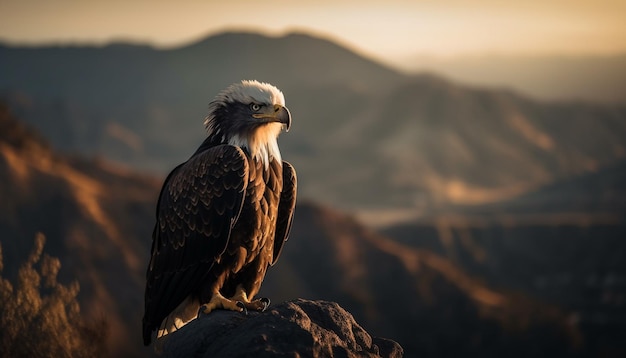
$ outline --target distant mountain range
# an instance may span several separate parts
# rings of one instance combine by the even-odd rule
[[[269,37],[248,33],[224,33],[181,48],[159,50],[145,46],[116,44],[102,47],[0,47],[0,91],[16,114],[38,129],[60,150],[107,158],[138,169],[163,174],[190,155],[204,137],[202,123],[209,100],[222,88],[240,79],[251,78],[271,82],[283,90],[294,119],[292,131],[280,138],[283,157],[293,163],[299,171],[301,195],[339,208],[370,210],[405,208],[420,213],[432,213],[457,204],[480,204],[509,198],[553,181],[601,168],[626,156],[626,105],[606,105],[577,102],[546,103],[530,99],[509,91],[470,88],[430,75],[406,75],[362,57],[331,42],[303,34]]]
[[[458,264],[438,253],[389,239],[367,228],[349,216],[307,201],[299,201],[292,233],[278,264],[270,269],[262,293],[277,302],[298,297],[333,300],[349,310],[369,332],[398,340],[404,346],[407,357],[476,355],[487,356],[578,356],[579,333],[576,325],[569,322],[565,311],[518,293],[495,289],[483,283],[480,277],[464,272]],[[141,346],[140,331],[144,277],[151,242],[150,238],[160,181],[121,169],[105,161],[89,160],[62,155],[51,149],[41,137],[13,117],[6,106],[0,105],[0,220],[1,243],[5,262],[3,276],[14,276],[17,266],[29,251],[36,231],[47,235],[46,252],[61,259],[61,281],[78,280],[81,288],[79,296],[83,314],[89,317],[104,315],[110,325],[111,355],[116,356],[149,356],[150,352]]]
[[[620,160],[615,163],[592,172],[587,172],[564,179],[541,187],[536,190],[522,194],[511,199],[477,207],[459,207],[458,209],[466,214],[477,215],[505,215],[509,214],[530,215],[544,215],[549,216],[556,213],[583,213],[610,216],[619,221],[626,219],[626,171],[626,160]]]
[[[430,71],[447,77],[456,82],[472,85],[514,89],[539,100],[571,101],[576,100],[610,103],[626,102],[626,53],[611,55],[497,55],[491,54],[459,56],[448,58],[440,58],[425,56],[416,56],[396,63],[399,67],[411,72]]]

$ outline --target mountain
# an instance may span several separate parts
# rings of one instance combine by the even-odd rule
[[[203,139],[202,123],[209,100],[228,84],[247,77],[271,82],[283,90],[294,119],[292,130],[280,139],[282,155],[299,169],[301,195],[343,209],[373,211],[403,208],[419,214],[444,210],[450,205],[496,202],[559,179],[606,166],[626,156],[626,105],[573,102],[545,103],[505,90],[461,86],[428,74],[407,75],[375,63],[329,41],[304,34],[271,37],[248,33],[224,33],[178,48],[160,50],[145,46],[115,45],[100,47],[28,47],[0,46],[0,91],[17,114],[42,132],[61,150],[100,156],[138,169],[164,173],[187,158]]]
[[[82,311],[87,317],[100,318],[104,316],[110,327],[109,338],[114,344],[110,354],[117,356],[137,355],[140,339],[140,325],[143,303],[144,272],[148,258],[153,213],[160,182],[152,178],[128,172],[108,163],[65,157],[51,150],[49,145],[38,135],[14,119],[6,105],[0,105],[0,211],[0,238],[4,259],[4,274],[14,278],[18,267],[31,250],[37,231],[47,236],[46,252],[61,259],[60,280],[66,282],[77,280],[81,286],[79,295]]]
[[[626,177],[626,161],[621,161],[611,166],[551,183],[538,189],[501,202],[485,205],[458,207],[456,212],[432,218],[395,224],[383,229],[382,233],[398,243],[416,250],[428,250],[450,260],[468,274],[482,277],[487,285],[496,289],[517,291],[559,307],[565,311],[580,329],[583,343],[581,350],[584,356],[623,356],[626,352],[623,338],[626,333],[626,274],[626,246],[624,242],[626,235],[626,195],[623,184]]]
[[[532,213],[576,213],[613,216],[617,222],[623,220],[626,212],[626,189],[623,185],[626,180],[626,160],[620,160],[610,165],[593,171],[587,172],[545,185],[535,190],[523,193],[506,201],[491,204],[464,208],[466,212],[480,215],[517,214],[526,215]]]
[[[463,271],[460,266],[440,254],[393,241],[367,228],[350,216],[307,201],[299,201],[293,228],[278,264],[270,269],[261,293],[278,303],[300,297],[317,300],[321,299],[339,302],[372,334],[400,341],[408,357],[429,355],[450,356],[479,353],[488,356],[526,356],[539,352],[545,355],[577,355],[578,330],[559,308],[528,298],[523,294],[490,288],[478,277]],[[145,269],[148,259],[155,203],[161,181],[121,169],[107,162],[66,156],[53,150],[34,132],[13,117],[6,106],[0,106],[0,175],[1,186],[0,221],[1,239],[6,275],[15,275],[16,267],[29,251],[36,231],[47,235],[46,251],[61,260],[60,281],[79,280],[81,311],[88,317],[105,317],[111,329],[109,346],[113,356],[148,356],[151,352],[141,346],[140,327]]]
[[[542,103],[533,101],[510,92],[460,87],[438,78],[423,76],[414,78],[412,82],[399,86],[372,112],[379,113],[379,119],[365,124],[356,120],[345,124],[344,129],[362,140],[349,148],[339,139],[328,152],[350,153],[350,170],[359,171],[359,182],[365,181],[368,188],[374,188],[385,195],[367,195],[357,186],[352,190],[342,187],[342,192],[369,197],[372,202],[394,203],[396,207],[436,208],[443,204],[475,204],[502,200],[547,182],[604,166],[625,156],[623,141],[626,134],[625,107],[600,106],[578,103]],[[358,154],[369,171],[354,163]]]
[[[425,56],[414,56],[396,64],[410,72],[429,71],[441,74],[457,82],[479,86],[513,88],[537,99],[558,101],[575,100],[614,103],[626,101],[626,53],[611,55],[494,55],[456,56],[449,58],[440,58]]]
[[[260,293],[279,301],[286,300],[298,293],[304,293],[305,297],[340,302],[370,334],[391,338],[399,342],[408,357],[430,356],[453,357],[464,355],[501,356],[528,356],[540,352],[542,356],[576,356],[578,340],[577,328],[569,323],[565,314],[555,307],[527,298],[524,294],[494,289],[484,284],[479,277],[468,274],[452,261],[434,252],[399,243],[368,229],[351,216],[307,202],[299,202],[290,240],[285,247],[277,268],[269,271]]]

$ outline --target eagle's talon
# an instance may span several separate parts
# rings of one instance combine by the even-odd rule
[[[237,300],[236,305],[241,308],[241,312],[243,312],[246,316],[248,315],[248,311],[244,303],[240,301],[238,301]]]
[[[263,312],[269,307],[271,302],[269,298],[263,297],[259,299],[263,304],[264,305],[261,311],[262,312]]]

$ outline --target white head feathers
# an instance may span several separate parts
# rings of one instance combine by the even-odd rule
[[[244,136],[236,134],[226,138],[226,133],[222,133],[216,120],[216,116],[221,108],[235,102],[245,104],[257,103],[266,105],[271,108],[275,105],[285,106],[285,101],[283,93],[276,87],[268,83],[251,80],[242,80],[241,82],[235,83],[220,92],[209,105],[209,112],[204,122],[208,136],[221,136],[221,141],[229,144],[247,148],[252,156],[264,162],[267,167],[271,157],[281,162],[281,158],[277,142],[277,138],[283,126],[281,123],[269,123],[258,129],[253,133]]]
[[[253,102],[264,103],[271,105],[277,104],[283,106],[285,105],[285,101],[283,93],[277,88],[270,84],[253,80],[244,80],[239,83],[235,83],[231,85],[217,95],[214,102],[219,102],[223,103],[234,102],[249,103]]]

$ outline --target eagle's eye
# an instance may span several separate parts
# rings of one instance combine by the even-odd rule
[[[251,103],[250,106],[251,109],[256,112],[257,110],[258,112],[261,108],[261,105],[256,103]]]

